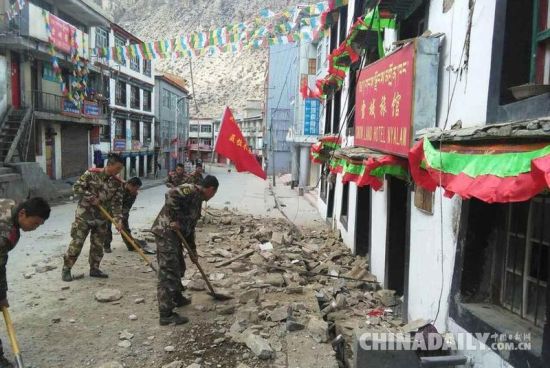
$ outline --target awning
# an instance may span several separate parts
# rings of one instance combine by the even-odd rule
[[[340,148],[341,140],[338,136],[334,135],[327,135],[320,138],[319,137],[319,141],[311,146],[310,156],[311,160],[315,163],[322,164],[327,162],[330,158],[332,152]]]
[[[405,158],[384,154],[361,147],[347,147],[335,152],[329,166],[331,172],[342,174],[342,183],[354,182],[358,187],[369,186],[378,191],[383,187],[384,175],[390,175],[409,181],[408,162]]]
[[[451,197],[456,194],[465,199],[476,198],[488,203],[498,203],[517,202],[529,200],[550,186],[550,145],[546,142],[518,144],[505,143],[481,144],[444,144],[442,149],[436,149],[427,137],[415,144],[409,155],[409,160],[412,177],[417,184],[429,191],[434,191],[438,185],[445,190],[445,196]]]

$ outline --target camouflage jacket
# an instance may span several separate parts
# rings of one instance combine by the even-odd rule
[[[199,187],[191,184],[184,184],[168,191],[165,196],[165,203],[154,223],[151,230],[157,235],[163,236],[165,232],[171,230],[170,225],[171,222],[176,222],[179,224],[182,234],[187,237],[194,235],[195,227],[201,215],[201,210],[203,199],[202,194]]]
[[[14,213],[13,212],[16,204],[13,200],[7,199],[0,199],[0,300],[6,298],[6,294],[8,289],[7,285],[6,270],[6,266],[8,259],[8,252],[14,248],[19,240],[20,236],[20,230]]]
[[[201,185],[202,184],[203,176],[202,174],[195,172],[191,173],[193,174],[188,175],[184,181],[184,183],[189,184]]]
[[[167,178],[164,183],[169,187],[176,187],[181,185],[184,184],[186,179],[187,179],[187,175],[184,173],[180,175],[179,175],[174,171],[170,171]]]
[[[128,220],[130,211],[137,198],[137,195],[133,195],[131,192],[124,188],[123,190],[122,209],[122,215],[126,220],[127,218]]]
[[[121,220],[122,216],[123,185],[121,178],[109,176],[104,173],[103,169],[91,168],[84,173],[77,181],[73,187],[74,194],[80,197],[76,212],[76,216],[84,220],[89,221],[97,220],[106,221],[97,208],[89,202],[91,197],[95,197],[99,199],[100,205],[107,209],[115,219]]]

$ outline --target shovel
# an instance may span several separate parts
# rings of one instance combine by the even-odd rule
[[[6,324],[7,330],[8,335],[16,361],[17,368],[24,368],[20,350],[16,337],[15,332],[11,318],[7,307],[2,307],[2,311],[4,319]]]
[[[233,297],[227,295],[216,293],[207,276],[197,260],[197,256],[193,250],[192,250],[183,236],[179,230],[175,230],[175,231],[181,242],[189,254],[194,256],[190,257],[192,261],[198,269],[207,285],[207,286],[210,291],[208,294],[217,300],[223,301],[233,299]]]
[[[149,267],[157,274],[157,270],[149,259],[144,253],[141,247],[136,244],[134,239],[123,229],[121,229],[120,232],[123,237],[130,243],[135,250],[142,258]],[[100,205],[96,205],[99,209],[103,216],[113,224],[116,225],[115,221],[106,209]]]

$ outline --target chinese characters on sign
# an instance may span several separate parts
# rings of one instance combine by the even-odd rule
[[[236,145],[238,147],[242,149],[250,154],[253,154],[252,150],[251,150],[246,141],[246,140],[239,138],[237,138],[235,134],[231,134],[229,138],[229,141]]]
[[[126,140],[124,139],[117,139],[115,138],[113,142],[113,150],[118,151],[122,151],[126,150]]]
[[[75,116],[80,116],[80,109],[76,104],[71,101],[67,99],[62,99],[62,114],[66,115]]]
[[[305,101],[304,129],[304,135],[319,135],[319,124],[321,109],[320,100],[315,98],[306,98]]]
[[[370,65],[361,72],[356,91],[356,105],[358,109],[355,115],[355,141],[357,145],[403,156],[407,156],[411,142],[414,71],[415,43],[410,43],[397,52]]]
[[[98,104],[94,102],[88,101],[84,101],[83,106],[83,114],[88,117],[99,117],[100,115],[100,108]]]

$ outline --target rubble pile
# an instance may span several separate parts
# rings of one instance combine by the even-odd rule
[[[325,350],[334,355],[332,348],[328,343],[340,334],[347,345],[346,350],[351,349],[354,328],[367,328],[386,332],[399,330],[403,324],[399,317],[401,301],[396,296],[394,291],[381,289],[376,279],[368,270],[368,259],[352,255],[333,232],[295,229],[284,220],[233,214],[228,211],[211,211],[202,219],[203,223],[216,225],[216,232],[200,233],[204,227],[196,228],[201,237],[207,239],[207,244],[201,243],[198,252],[202,263],[210,270],[209,277],[217,292],[237,296],[233,302],[216,304],[216,312],[221,316],[232,316],[232,326],[225,336],[246,345],[257,358],[266,360],[276,358],[278,352],[289,350],[287,335],[301,334],[325,346]],[[205,289],[198,273],[187,273],[183,285],[192,290]]]

